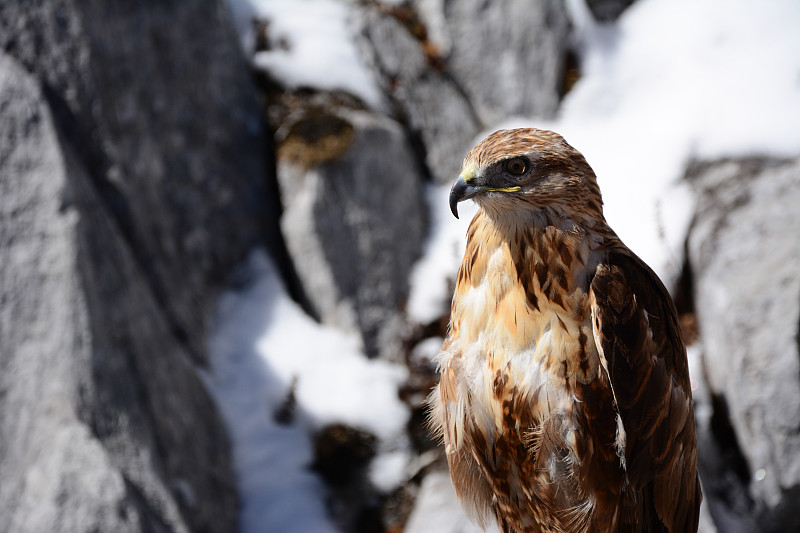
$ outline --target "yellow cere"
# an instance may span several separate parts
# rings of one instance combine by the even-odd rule
[[[476,170],[473,163],[467,163],[464,167],[459,177],[467,184],[469,185],[472,180],[474,180],[476,174]]]

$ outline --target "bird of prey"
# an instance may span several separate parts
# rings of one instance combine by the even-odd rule
[[[584,157],[555,132],[533,129],[495,131],[469,152],[450,194],[450,207],[457,218],[457,203],[472,198],[480,208],[469,226],[465,253],[452,300],[450,328],[439,356],[440,382],[431,395],[431,424],[443,439],[451,477],[462,505],[482,527],[494,518],[502,532],[684,532],[697,530],[701,492],[697,472],[694,416],[686,353],[672,300],[658,276],[621,241],[605,221],[596,176]]]

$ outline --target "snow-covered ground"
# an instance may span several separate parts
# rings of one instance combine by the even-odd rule
[[[275,268],[264,251],[256,249],[239,271],[236,286],[221,297],[214,329],[208,342],[212,360],[207,382],[230,430],[236,473],[239,480],[242,503],[241,533],[272,531],[285,533],[336,532],[326,514],[324,504],[325,491],[319,478],[308,469],[312,461],[311,433],[326,424],[339,422],[370,431],[382,441],[374,474],[376,485],[396,486],[401,480],[406,462],[404,432],[409,413],[396,392],[407,376],[404,367],[366,358],[359,350],[357,341],[337,330],[319,325],[306,315],[287,294]]]
[[[564,101],[558,120],[546,123],[533,117],[512,118],[492,129],[521,125],[548,128],[559,132],[584,155],[596,171],[603,192],[607,219],[623,240],[669,281],[680,267],[683,240],[693,208],[691,194],[678,183],[687,160],[756,154],[797,155],[800,149],[800,3],[794,0],[638,0],[614,26],[595,25],[580,0],[569,1],[582,46],[582,78]],[[327,423],[344,422],[371,430],[386,443],[396,442],[408,415],[396,394],[405,370],[390,364],[367,360],[347,334],[314,323],[289,299],[266,255],[256,252],[243,269],[243,282],[223,296],[210,345],[213,362],[208,382],[230,428],[243,503],[242,532],[336,531],[324,512],[324,487],[307,469],[311,459],[310,431]],[[248,12],[271,18],[271,30],[289,45],[257,54],[254,62],[292,85],[353,91],[377,109],[382,99],[348,36],[345,3],[332,0],[231,0],[237,19],[246,21]],[[446,188],[429,188],[432,228],[425,254],[414,271],[408,310],[412,320],[427,322],[448,306],[447,280],[454,275],[463,249],[463,235],[471,213],[464,210],[460,222],[449,214]],[[387,488],[402,480],[405,456],[402,441],[394,449],[384,444],[373,478]],[[280,425],[273,415],[284,404],[291,388],[298,406],[294,425]],[[252,25],[240,23],[244,42],[252,41]]]

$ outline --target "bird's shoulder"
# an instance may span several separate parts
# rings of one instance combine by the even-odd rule
[[[631,487],[643,496],[642,512],[655,524],[665,525],[669,531],[696,531],[701,496],[696,467],[696,441],[691,389],[685,346],[679,329],[675,307],[665,286],[651,268],[626,247],[618,246],[609,251],[598,265],[590,287],[593,327],[595,341],[610,382],[624,431],[624,442],[621,453]]]

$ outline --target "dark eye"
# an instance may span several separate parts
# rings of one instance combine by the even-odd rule
[[[520,157],[507,160],[504,164],[505,170],[511,174],[517,176],[521,176],[526,172],[527,168],[527,160],[523,158]]]

